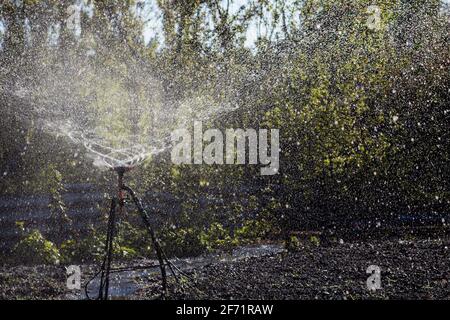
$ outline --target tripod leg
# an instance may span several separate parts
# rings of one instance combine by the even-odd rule
[[[108,222],[107,237],[105,245],[105,255],[104,260],[102,265],[102,269],[99,290],[99,300],[108,300],[109,282],[109,278],[111,266],[113,248],[113,244],[115,221],[115,214],[117,203],[117,199],[113,198],[111,203],[110,214],[109,212]]]
[[[137,197],[133,190],[126,186],[121,187],[129,193],[139,212],[150,234],[152,242],[155,248],[156,254],[160,265],[162,280],[163,291],[162,292],[162,298],[164,299],[167,293],[167,279],[165,266],[163,254],[159,241],[156,237],[152,227],[147,213],[143,207],[141,201]]]

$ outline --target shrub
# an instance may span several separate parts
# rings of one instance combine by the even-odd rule
[[[60,253],[57,247],[50,241],[46,240],[39,230],[33,230],[23,238],[13,249],[15,258],[20,261],[24,263],[37,264],[59,264],[61,257]]]
[[[285,248],[289,251],[295,251],[299,250],[300,246],[300,242],[299,240],[295,235],[291,235],[285,242]]]
[[[140,257],[149,257],[153,255],[152,247],[151,238],[147,229],[143,227],[134,227],[130,222],[126,221],[122,221],[117,227],[114,244],[114,253],[117,257],[125,259],[130,259]]]
[[[235,246],[239,243],[237,239],[233,239],[228,232],[221,224],[216,222],[212,224],[207,230],[200,233],[200,240],[201,244],[205,246],[208,251],[213,251],[218,249],[222,250],[225,249],[229,249]]]
[[[172,229],[166,230],[161,233],[161,237],[163,249],[167,255],[172,256],[196,256],[202,253],[206,250],[205,244],[201,242],[200,237],[200,230],[196,228],[182,228],[178,229]]]
[[[272,229],[272,225],[268,221],[264,220],[246,220],[241,227],[235,229],[234,234],[235,237],[240,243],[244,243],[254,241],[258,241],[264,238],[269,234]]]
[[[97,230],[91,225],[88,233],[85,237],[78,239],[69,239],[64,241],[60,246],[60,251],[63,263],[80,262],[90,262],[95,261],[100,262],[104,255],[104,245],[106,237],[104,234],[98,234]]]
[[[314,245],[316,246],[320,246],[320,239],[316,236],[311,236],[310,238],[310,242]]]

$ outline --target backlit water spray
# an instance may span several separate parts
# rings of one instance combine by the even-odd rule
[[[236,108],[235,104],[225,97],[218,98],[208,94],[193,93],[189,96],[175,97],[169,93],[161,82],[152,75],[150,70],[140,62],[123,61],[115,56],[101,65],[96,61],[91,61],[89,56],[75,56],[68,59],[59,59],[56,54],[46,53],[50,56],[43,63],[39,81],[29,83],[18,81],[12,93],[16,96],[26,100],[33,119],[46,132],[59,136],[64,136],[77,147],[82,146],[94,165],[100,168],[112,168],[124,166],[133,166],[166,150],[171,146],[170,134],[174,129],[191,127],[194,121],[207,121]]]

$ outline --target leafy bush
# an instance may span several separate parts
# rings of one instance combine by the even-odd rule
[[[300,242],[298,238],[294,235],[291,235],[285,242],[285,248],[289,251],[295,251],[299,250],[300,246]]]
[[[239,243],[237,239],[233,239],[230,235],[229,231],[224,228],[222,224],[216,222],[212,224],[208,229],[200,233],[200,243],[205,246],[208,251],[213,251],[219,249],[223,250],[225,249],[229,249],[235,246]]]
[[[167,255],[172,256],[196,256],[202,253],[206,250],[206,246],[201,242],[200,237],[200,230],[196,228],[181,228],[177,229],[172,229],[166,230],[161,233],[161,237],[163,249]]]
[[[235,238],[241,243],[245,243],[254,241],[258,241],[264,238],[272,231],[273,227],[268,221],[264,220],[246,220],[241,227],[235,229],[234,234]]]
[[[315,245],[316,246],[320,246],[320,239],[316,236],[311,236],[310,239],[311,244]]]
[[[104,245],[106,238],[105,233],[100,233],[91,225],[88,233],[85,237],[78,239],[69,239],[64,241],[60,246],[60,252],[64,263],[101,261],[104,255]]]
[[[72,239],[70,239],[61,243],[59,251],[60,251],[61,257],[61,262],[64,263],[70,263],[76,260],[76,241]]]
[[[137,227],[133,226],[130,222],[126,221],[122,221],[118,226],[117,232],[115,238],[114,253],[119,257],[126,259],[130,258],[143,257],[149,257],[154,254],[150,236],[148,230],[144,227]]]
[[[103,229],[100,231],[91,226],[91,228],[87,236],[79,240],[69,239],[63,242],[60,247],[61,256],[64,263],[102,261],[105,253],[105,248],[106,234]],[[133,259],[142,256],[149,256],[151,253],[150,240],[146,241],[141,238],[144,232],[132,227],[129,223],[121,223],[118,231],[115,236],[113,246],[113,254],[115,259]]]
[[[50,241],[46,240],[39,230],[33,230],[28,234],[15,246],[13,250],[16,260],[20,261],[24,263],[37,264],[59,264],[61,259],[60,253],[57,247]]]

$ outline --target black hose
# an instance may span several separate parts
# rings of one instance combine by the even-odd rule
[[[164,254],[157,238],[156,237],[150,222],[149,216],[143,207],[141,202],[134,192],[130,187],[123,185],[122,189],[129,193],[139,212],[150,234],[152,242],[153,243],[160,266],[162,279],[162,298],[165,298],[167,291],[167,277],[165,267],[164,258]]]

